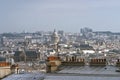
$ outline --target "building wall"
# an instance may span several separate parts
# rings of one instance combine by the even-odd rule
[[[10,74],[11,74],[10,66],[6,67],[0,67],[0,79]]]

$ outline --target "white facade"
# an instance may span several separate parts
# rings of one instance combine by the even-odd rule
[[[89,53],[92,54],[96,52],[93,50],[82,50],[84,54],[85,54]]]

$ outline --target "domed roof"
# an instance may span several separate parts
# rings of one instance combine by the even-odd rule
[[[55,29],[51,37],[51,41],[53,44],[57,44],[59,41],[59,37]]]
[[[52,35],[54,37],[58,37],[58,35],[55,29],[54,30],[54,31]]]

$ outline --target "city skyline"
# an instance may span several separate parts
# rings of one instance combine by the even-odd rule
[[[0,33],[7,32],[21,32],[25,30],[26,32],[45,31],[53,31],[54,29],[59,30],[63,30],[66,32],[79,32],[80,30],[80,28],[87,27],[94,29],[92,30],[95,31],[105,31],[120,32],[119,29],[120,24],[119,22],[120,18],[119,13],[120,15],[119,7],[120,9],[120,4],[119,6],[120,1],[118,0],[99,0],[101,1],[95,0],[53,0],[35,0],[37,1],[31,0],[16,0],[1,0],[0,3],[0,11],[1,9],[0,18]]]

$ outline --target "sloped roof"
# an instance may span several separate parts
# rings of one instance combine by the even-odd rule
[[[80,45],[80,49],[83,50],[94,50],[93,47],[85,44],[84,45]]]
[[[6,58],[2,57],[0,57],[0,61],[6,61]]]
[[[25,51],[26,56],[29,57],[37,57],[38,53],[35,51]]]
[[[25,51],[25,55],[28,57],[37,57],[38,53],[37,52],[32,50],[27,50],[29,51]],[[15,51],[15,52],[14,56],[17,57],[19,57],[21,53],[24,53],[21,51]]]

